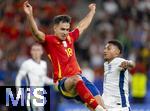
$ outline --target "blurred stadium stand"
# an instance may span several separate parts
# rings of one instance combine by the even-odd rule
[[[124,57],[128,59],[134,60],[137,64],[135,68],[131,70],[130,83],[132,83],[132,78],[135,74],[139,73],[143,73],[147,79],[145,88],[146,92],[144,96],[135,100],[132,95],[132,89],[130,92],[131,108],[135,111],[150,111],[150,1],[148,0],[30,0],[31,5],[33,6],[34,12],[34,16],[39,28],[46,33],[52,33],[51,25],[52,19],[55,15],[62,14],[69,14],[72,18],[72,28],[81,20],[88,11],[88,3],[95,2],[97,6],[96,13],[95,17],[91,25],[86,32],[82,35],[83,37],[75,44],[76,48],[76,54],[80,63],[80,66],[84,68],[86,61],[87,65],[87,69],[94,71],[94,82],[102,94],[103,68],[103,50],[105,43],[109,40],[114,39],[118,39],[123,43],[124,47]],[[14,85],[14,81],[18,70],[23,61],[29,58],[29,48],[34,41],[31,34],[30,30],[26,21],[26,17],[23,11],[22,6],[24,0],[0,0],[0,85],[5,86]],[[82,111],[88,111],[82,105],[76,104],[73,102],[69,102],[63,98],[51,87],[51,94],[50,102],[51,111],[63,111],[59,109],[64,108],[64,111],[75,111],[73,110],[69,110],[74,108],[83,109]],[[47,59],[46,55],[44,55],[43,59],[46,59],[49,64],[49,76],[52,76],[52,70],[51,65]],[[2,109],[5,109],[4,105]]]

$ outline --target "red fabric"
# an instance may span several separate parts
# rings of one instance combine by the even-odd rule
[[[132,68],[130,72],[132,73],[130,74],[134,74],[137,73],[137,72],[146,74],[146,68],[144,64],[140,63],[136,63],[136,66],[133,68]]]
[[[69,33],[69,35],[66,40],[67,47],[65,47],[62,41],[57,37],[53,35],[46,35],[45,38],[45,43],[44,41],[43,46],[47,53],[52,63],[54,71],[54,82],[57,82],[58,80],[64,78],[62,77],[67,77],[77,74],[81,73],[81,70],[77,62],[74,49],[74,42],[79,36],[79,31],[80,30],[76,29],[75,30]],[[69,56],[67,52],[67,51],[69,51]]]
[[[79,81],[76,85],[76,90],[78,93],[78,94],[83,101],[89,105],[87,106],[89,106],[94,109],[98,106],[98,104],[96,100],[88,89],[84,84],[83,81]]]

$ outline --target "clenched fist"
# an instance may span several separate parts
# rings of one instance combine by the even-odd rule
[[[96,8],[96,4],[94,3],[93,3],[88,6],[90,10],[95,12]]]

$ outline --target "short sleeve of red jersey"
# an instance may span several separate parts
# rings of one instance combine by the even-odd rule
[[[53,36],[55,35],[45,35],[45,42],[52,43],[53,42],[55,37]]]
[[[50,35],[45,35],[45,42],[49,41]]]
[[[43,43],[42,44],[43,46],[47,46],[45,45],[52,43],[53,40],[51,39],[53,38],[52,35],[45,35],[45,39]]]
[[[74,42],[79,38],[79,30],[77,28],[75,29],[68,34],[72,37],[72,38]]]

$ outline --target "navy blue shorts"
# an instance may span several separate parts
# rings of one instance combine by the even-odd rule
[[[58,89],[62,96],[68,99],[74,99],[78,101],[83,102],[79,96],[80,95],[74,94],[73,94],[66,92],[64,87],[64,83],[67,78],[63,78],[65,79],[60,80],[58,85]],[[100,95],[100,94],[98,90],[95,85],[88,80],[84,77],[81,75],[80,75],[84,83],[89,90],[92,94],[93,96]]]

